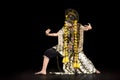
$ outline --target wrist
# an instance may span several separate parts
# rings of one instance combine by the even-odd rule
[[[48,36],[49,36],[49,33],[45,34]]]

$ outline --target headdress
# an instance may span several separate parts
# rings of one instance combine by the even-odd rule
[[[74,22],[76,19],[78,22],[79,19],[79,15],[77,11],[73,9],[67,9],[65,12],[65,21],[67,21],[71,23],[75,23]]]

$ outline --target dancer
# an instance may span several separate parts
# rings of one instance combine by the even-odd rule
[[[65,23],[63,27],[56,33],[51,33],[51,29],[47,29],[45,32],[47,36],[54,36],[58,37],[58,44],[49,49],[45,51],[43,57],[44,57],[43,61],[43,65],[41,71],[34,73],[36,74],[40,74],[44,75],[48,74],[46,72],[48,64],[50,59],[55,57],[59,54],[61,54],[63,57],[63,70],[62,74],[76,74],[74,73],[82,74],[80,73],[87,74],[100,73],[100,71],[96,69],[92,62],[87,57],[84,53],[83,48],[84,32],[85,31],[91,30],[92,28],[91,24],[89,22],[87,25],[83,25],[80,23],[78,23],[79,19],[79,16],[77,11],[73,9],[67,9],[65,12]],[[56,72],[56,74],[60,74],[58,73]]]

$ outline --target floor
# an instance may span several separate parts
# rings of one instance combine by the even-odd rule
[[[27,71],[17,72],[16,72],[8,74],[1,75],[0,80],[120,80],[120,74],[118,72],[114,72],[113,70],[113,72],[105,71],[100,74],[87,74],[73,75],[51,75],[49,74],[45,76],[46,75],[34,75],[35,71],[31,70],[25,70]]]

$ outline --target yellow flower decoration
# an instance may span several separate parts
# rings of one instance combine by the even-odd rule
[[[76,19],[74,22],[74,56],[73,60],[74,58],[73,65],[74,68],[79,68],[80,66],[79,59],[78,61],[79,56],[78,49],[78,37],[77,36],[78,34],[77,21]]]
[[[68,29],[65,23],[64,26],[64,31],[63,40],[64,38],[63,45],[63,56],[64,54],[63,61],[61,62],[65,63],[69,62],[68,51]]]

